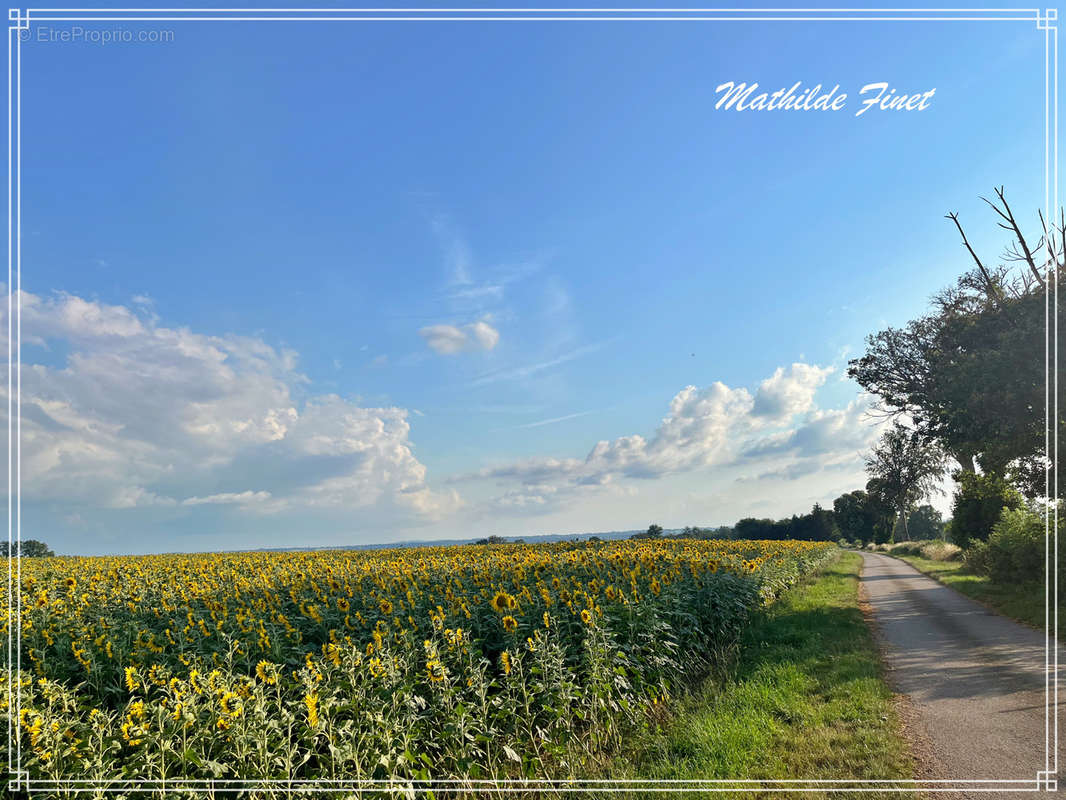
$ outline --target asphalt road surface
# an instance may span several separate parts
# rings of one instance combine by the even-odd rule
[[[927,794],[932,798],[1034,798],[1048,795],[1046,783],[1038,785],[1038,772],[1045,770],[1045,754],[1054,748],[1054,718],[1050,719],[1051,748],[1046,747],[1045,634],[1001,616],[915,570],[903,561],[875,553],[865,553],[860,587],[870,607],[893,689],[904,695],[901,712],[919,764],[918,778],[939,788],[963,790]],[[1060,777],[1066,778],[1064,747],[1059,745]],[[1060,742],[1066,745],[1066,727],[1060,715]],[[1059,649],[1059,662],[1066,669],[1066,655]],[[1066,785],[1060,783],[1058,796],[1066,796]],[[1066,686],[1059,686],[1066,704]]]

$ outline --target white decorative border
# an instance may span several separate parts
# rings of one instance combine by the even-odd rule
[[[777,8],[369,8],[362,9],[278,8],[145,8],[53,9],[9,9],[8,75],[8,547],[21,542],[21,294],[21,208],[21,43],[31,21],[130,22],[239,21],[318,22],[546,21],[825,22],[949,22],[960,21],[1033,22],[1045,35],[1045,218],[1052,222],[1058,207],[1058,69],[1057,8],[801,9]],[[1058,502],[1045,515],[1045,555],[1054,565],[1054,576],[1046,585],[1045,632],[1045,768],[1032,779],[1008,780],[753,779],[681,780],[418,780],[403,782],[387,780],[320,781],[300,780],[186,780],[152,781],[31,780],[21,763],[21,739],[16,730],[22,695],[15,688],[21,668],[21,558],[8,557],[8,623],[7,665],[15,664],[16,672],[8,687],[8,731],[9,791],[62,790],[73,793],[142,789],[163,792],[167,787],[196,792],[255,788],[297,792],[374,792],[408,785],[419,791],[480,787],[527,796],[578,791],[589,794],[628,791],[668,793],[699,791],[852,792],[862,791],[947,792],[1057,791],[1058,755],[1058,537]],[[1045,364],[1046,392],[1046,452],[1053,455],[1053,466],[1046,471],[1047,497],[1058,501],[1058,274],[1053,289],[1047,280]]]

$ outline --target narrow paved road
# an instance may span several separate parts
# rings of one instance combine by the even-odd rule
[[[865,553],[860,586],[872,609],[876,630],[884,653],[890,683],[896,691],[907,696],[905,720],[921,764],[919,779],[949,781],[968,780],[982,783],[944,783],[938,785],[969,790],[964,793],[935,794],[930,797],[1019,798],[1046,796],[1044,786],[1036,796],[1037,773],[1045,769],[1045,635],[994,613],[921,573],[902,561],[881,554]],[[1059,750],[1060,777],[1066,778],[1066,761],[1061,744]],[[1066,745],[1066,727],[1060,716],[1060,742]],[[1066,667],[1066,658],[1060,648],[1059,662]],[[1017,784],[986,783],[1013,779]],[[988,789],[1011,789],[989,795]],[[1066,785],[1060,785],[1060,792],[1066,795]]]

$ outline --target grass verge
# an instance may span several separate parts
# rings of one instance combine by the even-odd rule
[[[684,779],[798,779],[912,778],[914,768],[892,701],[892,692],[883,680],[877,647],[858,605],[857,589],[861,555],[844,552],[839,560],[778,600],[750,629],[734,668],[725,680],[709,681],[680,704],[672,716],[636,739],[603,777],[661,780]],[[698,797],[714,797],[715,793],[701,792]],[[790,797],[805,796],[802,792],[789,792]],[[765,796],[755,792],[739,796]]]
[[[1008,585],[994,583],[987,577],[966,572],[963,563],[958,561],[949,562],[932,560],[916,556],[895,555],[895,557],[907,562],[923,573],[989,607],[1004,615],[1043,631],[1045,622],[1045,586],[1038,582]],[[1066,606],[1060,605],[1060,615],[1066,614]]]

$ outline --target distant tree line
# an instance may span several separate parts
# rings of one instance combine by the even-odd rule
[[[25,558],[42,557],[49,557],[54,556],[54,553],[45,543],[32,539],[19,542],[12,543],[6,542],[0,542],[0,557],[6,558],[10,556],[20,556]]]
[[[491,535],[487,537],[479,539],[468,543],[472,545],[484,545],[503,544],[508,541],[503,537],[498,535]],[[515,543],[522,543],[523,540],[515,540]]]
[[[924,504],[911,509],[904,520],[897,520],[896,509],[875,491],[857,490],[842,495],[835,499],[831,510],[816,503],[809,513],[779,519],[747,517],[730,526],[709,527],[687,526],[678,533],[664,534],[662,527],[654,523],[645,531],[632,535],[631,539],[687,538],[706,539],[753,539],[819,541],[845,541],[856,544],[881,543],[891,541],[895,531],[900,539],[904,527],[909,529],[911,537],[917,539],[944,538],[947,527],[940,512],[930,505]]]

